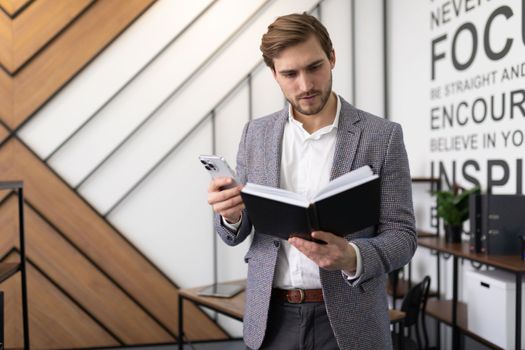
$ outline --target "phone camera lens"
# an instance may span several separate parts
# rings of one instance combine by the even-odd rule
[[[206,165],[205,164],[205,168],[208,170],[211,170],[210,166]]]
[[[216,166],[213,164],[209,164],[209,165],[211,168],[212,169],[215,171],[217,170]]]
[[[208,164],[205,162],[207,161],[202,160],[199,161],[204,165]]]

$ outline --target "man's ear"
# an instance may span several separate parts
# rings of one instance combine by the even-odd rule
[[[335,51],[336,50],[332,49],[331,56],[329,59],[331,65],[331,69],[333,69],[335,66],[336,58]]]
[[[270,69],[274,78],[275,80],[276,78],[276,74],[275,67],[270,67]]]

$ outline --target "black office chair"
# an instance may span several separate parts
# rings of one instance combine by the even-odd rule
[[[405,318],[399,323],[399,331],[391,333],[394,347],[394,350],[411,350],[428,349],[428,337],[424,321],[424,312],[429,291],[430,283],[430,277],[426,275],[421,282],[413,286],[408,292],[402,302],[401,309],[405,314]],[[423,348],[420,335],[420,322],[422,323],[423,333],[425,344]],[[417,343],[412,340],[411,333],[411,328],[415,328],[416,339]],[[406,331],[408,328],[408,335],[406,335]]]
[[[400,277],[399,275],[403,272],[403,268],[399,268],[388,273],[388,284],[387,288],[388,292],[392,297],[392,307],[395,309],[397,306],[397,299],[404,296],[405,295],[399,294],[399,290],[398,286],[400,281]]]

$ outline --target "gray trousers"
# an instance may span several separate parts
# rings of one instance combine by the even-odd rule
[[[268,323],[264,340],[260,349],[301,350],[338,350],[339,348],[329,322],[324,303],[313,303],[293,304],[285,302],[272,300],[270,304]]]

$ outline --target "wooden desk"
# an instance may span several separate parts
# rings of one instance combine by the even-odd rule
[[[482,336],[469,331],[468,327],[467,312],[467,305],[458,301],[458,257],[481,263],[511,272],[516,276],[516,310],[515,349],[521,349],[521,325],[522,319],[521,312],[522,294],[521,290],[522,286],[522,276],[525,272],[525,262],[518,256],[496,256],[470,252],[466,242],[460,243],[446,243],[443,238],[419,238],[418,245],[438,252],[437,256],[438,260],[438,277],[439,275],[439,259],[440,253],[444,253],[452,255],[453,259],[453,296],[452,300],[429,300],[427,304],[427,314],[451,326],[453,330],[453,350],[459,349],[459,337],[460,333],[467,335],[484,344],[494,349],[500,349],[499,347],[484,339]]]
[[[191,301],[200,306],[204,306],[240,321],[243,319],[245,300],[245,293],[244,291],[230,298],[202,296],[198,295],[199,291],[205,287],[199,287],[188,289],[179,289],[179,298],[186,299]],[[236,280],[224,284],[241,284],[246,286],[246,280]]]
[[[225,315],[240,321],[244,320],[243,319],[245,300],[245,293],[244,291],[231,298],[225,298],[202,296],[198,295],[198,291],[205,287],[195,287],[197,288],[183,289],[179,289],[179,324],[179,349],[182,350],[184,342],[183,337],[184,333],[183,328],[183,300],[186,299],[197,305],[204,306]],[[389,309],[389,318],[391,323],[396,323],[400,321],[405,317],[405,313],[396,309]],[[246,280],[229,281],[228,283],[235,284],[241,284],[246,285]]]

